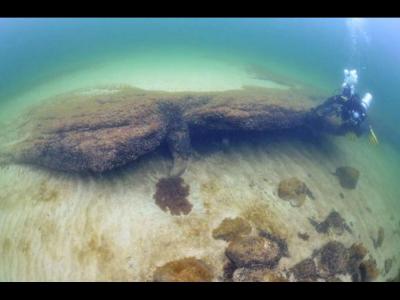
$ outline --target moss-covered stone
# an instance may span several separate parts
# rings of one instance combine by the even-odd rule
[[[279,245],[275,242],[265,238],[258,236],[248,236],[232,241],[228,246],[225,252],[226,256],[235,263],[236,267],[257,267],[255,266],[271,267],[275,266],[275,265],[280,258],[280,250]]]
[[[359,179],[360,173],[358,170],[352,167],[347,166],[337,167],[335,174],[339,180],[340,185],[344,188],[347,189],[355,189]]]
[[[366,282],[372,281],[376,279],[379,275],[379,269],[378,271],[376,260],[371,258],[371,259],[361,262],[360,267],[361,281]]]
[[[233,277],[233,281],[236,282],[287,282],[287,279],[283,273],[276,270],[272,270],[263,268],[259,269],[247,268],[239,268],[234,271]]]
[[[233,275],[235,271],[237,268],[236,266],[231,260],[227,259],[223,266],[223,276],[222,274],[223,281],[227,282],[231,282],[233,277]]]
[[[285,179],[280,182],[278,188],[278,195],[281,199],[285,200],[290,201],[291,205],[295,207],[299,207],[303,205],[306,199],[306,196],[309,196],[310,198],[314,198],[311,192],[304,182],[301,181],[297,178],[293,177],[291,178]]]
[[[319,223],[314,220],[309,218],[310,223],[313,225],[317,232],[326,234],[327,233],[331,232],[339,235],[343,234],[345,230],[350,233],[352,233],[352,231],[343,218],[338,212],[333,210],[329,214],[324,221]]]
[[[153,276],[153,280],[159,282],[208,282],[213,280],[213,274],[209,266],[205,264],[202,260],[197,259],[193,257],[189,257],[178,260],[169,262],[162,266],[157,268]]]
[[[355,243],[350,247],[349,251],[350,257],[351,258],[355,260],[362,260],[368,253],[368,249],[361,243]]]
[[[252,229],[250,223],[242,218],[238,217],[233,219],[229,218],[224,219],[218,227],[213,230],[212,235],[214,239],[221,239],[227,241],[231,241],[245,235],[248,235]]]
[[[366,247],[361,243],[354,243],[349,249],[349,257],[347,269],[348,273],[351,275],[352,281],[357,282],[361,281],[360,266],[361,263],[364,258],[368,253],[368,251]]]
[[[279,248],[279,255],[284,257],[288,257],[290,256],[288,246],[286,240],[278,235],[273,233],[266,230],[259,230],[258,233],[258,235],[262,237],[277,243],[277,244]]]
[[[347,269],[349,258],[349,254],[348,250],[342,243],[335,241],[331,241],[326,244],[321,248],[320,253],[320,259],[319,263],[323,271],[327,272],[328,275],[344,274],[347,273]]]
[[[309,258],[307,258],[298,263],[294,266],[291,269],[291,271],[295,277],[297,281],[315,281],[318,277],[318,273],[316,265],[313,259]]]

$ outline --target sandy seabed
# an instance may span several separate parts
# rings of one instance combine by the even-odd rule
[[[399,208],[395,177],[398,164],[394,159],[389,162],[388,156],[396,157],[392,149],[384,146],[372,147],[365,140],[351,141],[345,138],[336,138],[317,144],[289,138],[276,137],[269,140],[235,141],[213,142],[209,150],[200,149],[194,153],[182,178],[191,187],[188,199],[194,207],[188,215],[174,216],[157,206],[153,198],[157,181],[168,174],[171,159],[159,151],[146,156],[127,168],[104,177],[83,177],[52,172],[28,166],[14,165],[3,166],[0,175],[0,281],[150,281],[156,268],[170,261],[186,257],[198,257],[212,267],[215,280],[221,280],[227,242],[212,238],[212,230],[220,224],[224,218],[240,216],[248,220],[254,227],[270,230],[286,239],[291,257],[281,259],[278,269],[288,269],[330,240],[338,240],[348,247],[357,242],[362,242],[376,260],[381,274],[376,280],[383,281],[396,275],[399,267],[400,220],[397,213]],[[303,206],[294,207],[277,196],[277,186],[282,179],[294,176],[305,182],[316,199],[307,198]],[[317,233],[308,220],[308,216],[322,221],[332,209],[337,210],[351,227],[353,232],[340,235]],[[356,190],[344,190],[332,173],[340,165],[350,165],[357,168],[361,174]],[[376,238],[379,226],[384,228],[385,238],[381,247],[374,249],[372,238]],[[389,274],[384,272],[384,261],[392,257],[394,264]],[[309,234],[308,242],[298,237],[299,232]]]

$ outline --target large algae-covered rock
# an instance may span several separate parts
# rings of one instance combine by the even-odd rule
[[[321,248],[320,253],[320,258],[319,262],[322,269],[325,272],[330,276],[338,274],[343,274],[347,273],[347,270],[349,258],[349,252],[347,248],[341,243],[336,241],[331,241],[326,244]]]
[[[157,268],[153,276],[153,280],[159,282],[208,282],[213,280],[213,274],[209,266],[205,264],[202,260],[197,259],[193,257],[189,257],[178,260],[169,262],[161,267]]]
[[[355,189],[356,186],[359,178],[360,172],[356,169],[352,167],[347,166],[337,167],[335,174],[338,177],[340,185],[344,188],[349,189]]]
[[[156,192],[153,196],[155,200],[157,205],[164,211],[169,211],[173,215],[188,214],[192,208],[192,204],[186,199],[189,194],[189,186],[186,185],[181,177],[168,177],[166,178],[162,178],[157,182],[156,187]]]
[[[278,196],[282,199],[286,200],[290,202],[292,206],[298,207],[303,205],[307,195],[311,198],[314,198],[311,192],[305,183],[294,177],[292,178],[284,179],[279,183],[278,190]]]
[[[125,165],[141,156],[154,150],[164,142],[168,145],[175,162],[174,168],[171,175],[179,175],[185,168],[185,164],[191,152],[190,145],[190,134],[201,130],[275,130],[297,128],[305,125],[309,114],[310,102],[306,97],[289,92],[269,90],[249,89],[235,91],[199,93],[175,93],[148,91],[127,87],[119,87],[96,91],[80,90],[55,97],[31,109],[26,115],[22,116],[20,124],[16,124],[20,133],[19,142],[15,142],[7,151],[12,154],[12,162],[34,164],[61,171],[102,173]],[[295,101],[290,101],[295,96]]]
[[[363,280],[361,272],[362,271],[362,267],[360,268],[362,261],[364,258],[368,253],[368,251],[365,246],[361,243],[354,243],[349,249],[349,255],[348,266],[347,268],[352,278],[352,281],[354,281],[358,282]]]
[[[107,95],[83,95],[74,93],[61,96],[34,109],[30,113],[28,123],[24,126],[29,133],[29,137],[19,144],[16,150],[16,161],[36,164],[61,171],[88,172],[99,173],[119,167],[158,147],[168,134],[168,126],[171,122],[171,118],[175,118],[173,114],[166,111],[165,107],[157,103],[154,98],[145,97],[134,91],[117,90],[117,92]],[[132,98],[132,102],[126,100],[129,94]]]
[[[266,238],[258,236],[250,236],[235,240],[231,242],[226,250],[226,256],[234,262],[237,267],[252,267],[256,266],[273,267],[279,260],[281,255],[279,245],[275,242]]]
[[[307,258],[301,261],[291,268],[291,271],[294,275],[297,281],[314,281],[318,278],[318,274],[317,267],[313,259],[309,258]]]

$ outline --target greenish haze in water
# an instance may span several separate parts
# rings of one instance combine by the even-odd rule
[[[245,63],[262,66],[266,65],[278,75],[296,78],[332,92],[340,87],[344,68],[358,68],[360,77],[359,88],[360,93],[369,91],[375,96],[370,112],[373,125],[384,139],[400,145],[400,136],[396,126],[400,105],[398,99],[400,76],[400,20],[391,19],[172,19],[0,19],[0,102],[4,105],[9,105],[13,98],[40,84],[59,76],[87,68],[119,56],[133,56],[154,51],[172,53],[177,56],[193,51],[220,58],[233,57]]]

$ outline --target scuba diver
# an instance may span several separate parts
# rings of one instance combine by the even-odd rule
[[[358,75],[356,70],[350,70],[344,69],[344,81],[342,85],[342,89],[341,94],[330,97],[321,105],[316,108],[314,112],[320,121],[318,125],[323,127],[324,129],[337,134],[347,134],[351,132],[360,137],[364,132],[369,131],[369,138],[371,143],[378,144],[378,140],[371,126],[366,122],[367,116],[367,111],[373,98],[371,94],[367,93],[361,98],[355,91],[355,86],[358,81]]]

